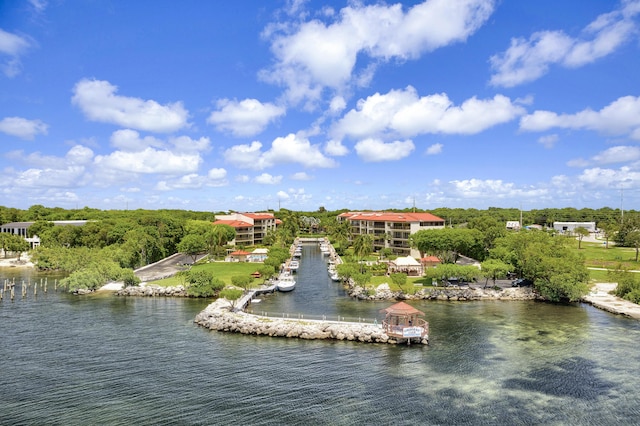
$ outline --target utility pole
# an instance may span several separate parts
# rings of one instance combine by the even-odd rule
[[[520,230],[522,229],[523,225],[523,220],[522,207],[522,203],[520,203]]]
[[[624,189],[621,185],[621,224],[623,224],[624,213],[623,206],[623,189]]]

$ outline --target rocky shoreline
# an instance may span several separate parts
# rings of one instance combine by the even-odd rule
[[[466,287],[462,288],[444,287],[433,287],[423,288],[417,291],[413,294],[408,294],[401,291],[393,292],[390,289],[388,284],[381,284],[373,291],[366,290],[363,287],[350,285],[348,289],[349,296],[361,300],[425,300],[458,301],[501,300],[544,300],[529,287],[493,288],[489,288]]]
[[[155,297],[188,297],[185,289],[182,285],[176,286],[163,287],[156,285],[146,285],[144,286],[129,286],[116,291],[114,295],[121,296],[132,296]]]

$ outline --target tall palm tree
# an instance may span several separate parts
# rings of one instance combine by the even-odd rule
[[[353,245],[354,255],[360,260],[361,260],[373,252],[373,237],[368,234],[359,234],[354,240]],[[361,263],[361,273],[364,269]]]

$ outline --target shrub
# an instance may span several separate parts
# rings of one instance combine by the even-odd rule
[[[189,297],[212,297],[216,295],[224,288],[224,284],[221,280],[214,278],[210,272],[202,270],[198,270],[194,271],[190,271],[186,279],[187,285],[186,292]]]

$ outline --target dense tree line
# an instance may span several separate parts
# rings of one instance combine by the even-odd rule
[[[216,213],[178,210],[102,210],[86,208],[68,210],[35,205],[26,210],[0,206],[0,223],[27,221],[35,222],[28,232],[40,236],[43,245],[32,254],[39,267],[76,273],[89,266],[104,279],[126,278],[134,281],[128,271],[161,259],[178,251],[194,255],[200,252],[223,253],[222,248],[234,235],[230,229],[212,226]],[[487,278],[496,279],[509,272],[534,281],[537,289],[551,300],[574,300],[585,289],[586,273],[580,260],[566,247],[566,239],[544,232],[506,232],[505,221],[522,219],[524,224],[536,224],[549,227],[555,221],[595,221],[606,235],[620,244],[640,249],[640,215],[634,211],[624,211],[624,221],[619,210],[607,208],[595,209],[546,209],[523,211],[513,208],[491,208],[485,210],[450,208],[437,208],[429,211],[446,220],[447,228],[436,231],[420,231],[412,236],[412,244],[424,254],[435,254],[446,264],[453,264],[460,254],[483,261]],[[277,231],[267,235],[266,241],[272,248],[263,272],[267,276],[276,272],[288,247],[300,233],[314,232],[329,235],[340,253],[350,245],[356,259],[363,259],[373,251],[373,240],[367,236],[353,238],[347,223],[336,221],[336,216],[347,210],[328,211],[322,207],[313,212],[297,212],[283,209],[272,213],[283,222]],[[5,235],[1,241],[6,251],[20,251],[15,238]],[[53,220],[89,220],[85,226],[53,226]],[[350,272],[356,280],[366,282],[368,272],[360,267]],[[70,282],[95,282],[95,277],[70,277]],[[391,211],[408,212],[413,209]]]

